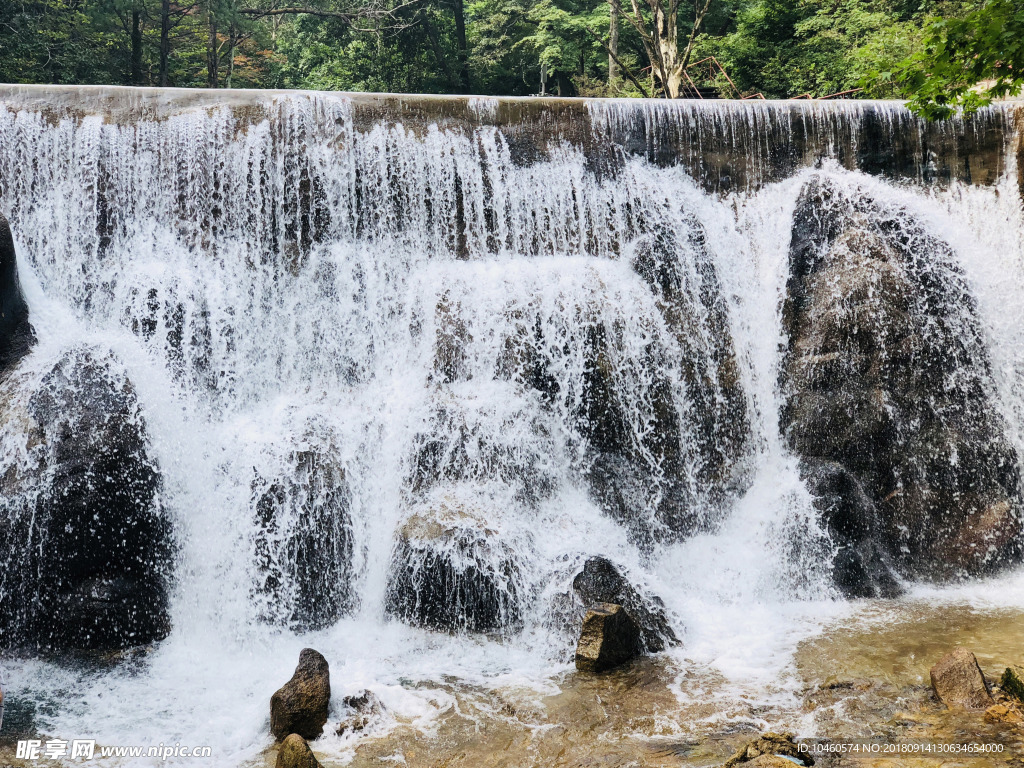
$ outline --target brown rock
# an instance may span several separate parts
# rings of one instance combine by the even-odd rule
[[[790,756],[806,766],[812,766],[815,762],[809,753],[801,753],[791,733],[778,734],[773,732],[766,732],[740,749],[724,764],[722,768],[733,768],[741,764],[749,768],[791,768],[795,763],[785,758]]]
[[[984,676],[973,653],[963,648],[958,648],[942,658],[930,671],[932,684],[938,698],[950,708],[961,708],[971,710],[984,710],[995,703],[990,693]]]
[[[290,734],[283,742],[278,752],[276,768],[321,768],[320,764],[303,738],[297,734]]]
[[[622,606],[611,603],[596,603],[588,611],[584,619],[575,657],[575,663],[578,671],[596,673],[622,665],[642,654],[643,645],[640,629]]]
[[[317,650],[307,648],[301,651],[298,665],[291,679],[271,697],[271,731],[278,740],[295,733],[305,739],[315,739],[321,735],[328,716],[328,708],[330,697],[329,664]]]

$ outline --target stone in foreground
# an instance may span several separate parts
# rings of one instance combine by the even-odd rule
[[[724,763],[723,768],[731,768],[743,764],[749,768],[771,768],[785,766],[799,765],[810,766],[814,765],[814,760],[809,754],[800,752],[798,745],[793,741],[793,734],[787,733],[781,734],[766,732],[743,747]]]
[[[643,650],[643,641],[639,627],[622,606],[610,603],[597,603],[589,609],[584,619],[575,657],[575,663],[578,671],[593,673],[605,671],[622,665],[639,656]]]
[[[644,594],[628,581],[619,568],[607,558],[599,556],[588,558],[581,571],[573,580],[573,590],[588,605],[599,603],[609,603],[621,605],[640,628],[645,650],[650,653],[662,652],[667,646],[677,646],[680,642],[667,617],[663,601],[655,595]]]
[[[279,741],[290,734],[296,734],[304,739],[314,739],[320,736],[327,721],[330,696],[329,666],[327,660],[317,651],[308,648],[301,651],[298,665],[291,679],[271,697],[271,732]]]
[[[297,734],[292,733],[286,738],[279,749],[275,768],[320,768],[320,764],[303,738]]]
[[[1020,666],[1011,666],[1006,668],[1000,680],[1000,686],[1004,693],[1020,702],[1024,703],[1024,667]]]
[[[942,658],[930,671],[932,684],[938,698],[950,708],[958,708],[970,710],[984,710],[995,703],[990,693],[984,676],[973,653],[963,648],[958,648]]]

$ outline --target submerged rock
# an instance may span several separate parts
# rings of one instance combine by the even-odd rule
[[[610,603],[597,603],[589,607],[584,618],[575,655],[575,664],[578,671],[592,673],[602,672],[622,665],[641,655],[643,651],[643,640],[640,629],[630,615],[622,606]]]
[[[352,583],[353,536],[351,514],[351,493],[344,468],[335,457],[328,442],[318,442],[310,436],[310,446],[287,455],[277,476],[271,479],[258,475],[252,485],[254,514],[256,525],[256,583],[254,589],[262,605],[262,617],[268,621],[300,630],[316,630],[329,626],[354,609],[356,598]]]
[[[11,230],[7,219],[0,213],[0,375],[12,368],[29,350],[35,341],[34,331],[29,322],[29,309],[23,295],[18,277],[16,255]]]
[[[781,734],[766,732],[744,746],[725,762],[722,768],[734,768],[742,764],[750,768],[771,768],[795,765],[813,766],[815,761],[809,754],[801,752],[791,733]]]
[[[279,740],[295,733],[304,739],[319,738],[327,721],[331,691],[328,661],[315,649],[305,648],[300,653],[299,662],[291,679],[271,697],[271,732]]]
[[[4,384],[0,397],[0,432],[7,448],[0,467],[0,546],[8,558],[0,577],[0,646],[48,649],[120,649],[159,640],[169,632],[167,594],[173,551],[171,525],[160,503],[161,476],[149,453],[146,429],[134,388],[114,358],[89,349],[79,347],[68,351],[38,380],[27,372],[14,372]]]
[[[974,654],[964,648],[957,648],[945,656],[930,669],[930,676],[933,688],[939,699],[950,708],[959,708],[971,710],[984,710],[995,703],[989,691],[987,683]]]
[[[789,278],[782,319],[789,340],[780,375],[784,401],[780,423],[790,447],[801,457],[804,474],[838,550],[836,583],[849,596],[887,596],[898,592],[896,577],[946,579],[988,572],[1019,557],[1022,518],[1017,458],[989,396],[993,389],[974,301],[949,246],[926,232],[906,211],[882,206],[859,191],[844,192],[834,184],[815,179],[804,188],[794,216]]]
[[[320,768],[320,764],[310,749],[306,741],[302,736],[293,733],[286,737],[280,747],[278,753],[275,768]]]
[[[573,580],[573,589],[582,601],[582,605],[586,606],[598,603],[610,603],[620,605],[640,629],[644,650],[650,653],[660,652],[668,646],[677,645],[680,641],[669,623],[662,600],[656,596],[643,595],[628,581],[611,561],[603,557],[592,557],[587,559],[581,571]]]
[[[443,631],[506,632],[517,629],[522,619],[525,582],[519,562],[528,555],[528,542],[511,542],[504,539],[487,521],[500,519],[500,511],[486,507],[482,499],[442,495],[417,507],[397,532],[386,597],[386,613],[414,625]]]

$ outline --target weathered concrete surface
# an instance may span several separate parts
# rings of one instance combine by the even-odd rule
[[[501,132],[516,161],[526,165],[546,156],[550,146],[566,142],[583,148],[593,169],[611,174],[626,156],[642,156],[659,165],[682,165],[710,191],[750,188],[788,176],[827,157],[849,168],[887,177],[927,183],[955,181],[991,185],[1005,171],[1013,140],[1013,104],[999,104],[970,118],[927,124],[894,101],[728,101],[439,96],[266,90],[158,89],[109,86],[58,86],[0,85],[0,101],[9,109],[42,113],[52,122],[99,113],[111,122],[124,123],[163,119],[192,110],[227,107],[235,113],[241,129],[266,118],[280,99],[342,100],[351,107],[352,127],[361,133],[376,125],[401,125],[411,133],[422,133],[434,124],[441,129],[464,132],[495,127]]]

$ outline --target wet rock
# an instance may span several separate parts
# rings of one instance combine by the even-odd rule
[[[629,582],[611,561],[603,557],[592,557],[587,559],[581,571],[573,581],[573,590],[582,601],[582,605],[591,605],[597,603],[610,603],[620,605],[640,629],[644,650],[650,653],[660,652],[668,646],[679,644],[679,639],[668,621],[663,602],[656,596],[643,595]]]
[[[23,295],[18,277],[16,257],[12,234],[7,219],[0,213],[0,375],[11,369],[29,350],[35,341],[34,331],[29,322],[29,309]]]
[[[343,698],[342,704],[351,711],[350,715],[342,719],[336,731],[338,735],[362,732],[376,719],[380,718],[385,713],[385,707],[378,697],[370,690],[364,690],[360,694]]]
[[[1024,703],[1024,667],[1018,666],[1011,666],[1006,668],[1000,680],[1000,687],[1003,692],[1009,696],[1017,700],[1017,702]]]
[[[852,598],[896,598],[905,591],[896,576],[896,567],[883,543],[884,537],[875,503],[864,490],[856,476],[839,463],[806,459],[801,463],[801,474],[819,509],[826,511],[823,516],[832,539],[839,547],[833,565],[832,580],[843,595]]]
[[[973,298],[949,246],[928,233],[906,211],[879,203],[858,190],[846,191],[817,179],[804,188],[794,216],[789,278],[782,319],[789,340],[780,377],[784,400],[780,423],[791,449],[798,454],[821,515],[839,549],[835,574],[839,587],[850,596],[885,596],[897,593],[899,578],[949,579],[990,572],[1019,558],[1021,523],[1020,480],[1016,456],[988,394],[993,390],[988,359]]]
[[[435,397],[425,428],[414,436],[408,487],[415,497],[425,497],[434,489],[464,484],[482,484],[497,482],[510,489],[519,502],[532,506],[551,495],[557,481],[550,458],[558,452],[548,427],[537,413],[533,403],[525,402],[509,387],[508,397],[483,404],[462,399],[450,393],[440,393]]]
[[[458,381],[468,380],[471,376],[468,365],[467,350],[472,341],[467,325],[460,313],[460,306],[446,292],[437,303],[435,311],[435,329],[433,379],[441,383],[452,383]]]
[[[285,456],[275,477],[270,479],[258,474],[252,485],[254,516],[256,524],[255,544],[257,569],[254,589],[264,620],[302,631],[321,629],[331,625],[355,607],[356,597],[352,584],[353,536],[351,514],[351,493],[344,468],[336,458],[330,443],[309,435],[308,446]]]
[[[487,521],[502,518],[499,509],[490,509],[485,499],[442,494],[418,506],[397,532],[392,558],[385,607],[389,615],[414,625],[442,631],[509,632],[518,628],[522,617],[525,582],[519,563],[529,550],[530,542],[511,542],[502,537]]]
[[[287,736],[279,747],[275,768],[320,768],[320,764],[310,749],[306,741],[299,735],[294,733]]]
[[[8,559],[0,575],[0,646],[58,650],[71,649],[115,650],[148,643],[166,636],[169,630],[167,595],[173,552],[171,525],[160,503],[161,476],[149,453],[146,427],[132,383],[114,358],[84,347],[68,351],[43,375],[21,370],[12,373],[0,391],[0,434],[7,448],[0,462],[0,547]]]
[[[314,739],[320,736],[327,721],[330,696],[329,662],[315,649],[305,648],[300,653],[299,662],[291,679],[271,697],[271,732],[279,741],[290,734],[296,734],[305,739]]]
[[[578,671],[592,673],[602,672],[626,664],[643,653],[643,638],[639,627],[622,606],[610,603],[596,603],[589,608],[583,622],[575,656],[575,663]]]
[[[930,671],[932,686],[939,699],[950,708],[959,708],[971,710],[983,710],[995,704],[990,693],[984,676],[973,653],[963,648],[957,648],[942,658]]]
[[[626,318],[616,317],[607,308],[622,304],[599,275],[581,291],[565,296],[555,307],[519,308],[508,317],[516,330],[507,336],[497,374],[535,393],[565,424],[573,451],[572,461],[596,505],[624,526],[637,544],[648,549],[660,540],[678,540],[712,525],[726,504],[746,483],[742,458],[747,450],[746,398],[740,384],[722,291],[699,226],[695,223],[683,233],[644,234],[626,255],[642,280],[629,286],[646,310]]]
[[[766,732],[740,749],[724,763],[723,768],[733,768],[742,764],[751,768],[776,768],[776,761],[783,761],[778,764],[779,768],[792,767],[794,759],[798,765],[812,766],[815,760],[808,754],[801,753],[798,746],[793,739],[793,734],[779,734],[772,732]]]

